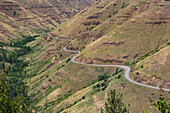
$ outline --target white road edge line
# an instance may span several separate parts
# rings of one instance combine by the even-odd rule
[[[69,50],[65,47],[62,49],[67,52],[77,53],[71,60],[71,62],[78,64],[90,66],[103,67],[117,67],[123,69],[124,69],[125,73],[124,72],[124,76],[128,81],[137,85],[153,89],[161,90],[160,89],[159,87],[155,87],[153,86],[147,85],[137,82],[133,80],[129,77],[130,67],[129,66],[119,65],[107,65],[93,64],[88,64],[75,61],[76,57],[80,54],[80,51]],[[56,37],[57,40],[67,40],[71,42],[73,40],[69,39],[59,39],[59,37]],[[162,90],[167,91],[168,91],[169,93],[170,89],[161,88]],[[52,35],[48,33],[50,37]]]

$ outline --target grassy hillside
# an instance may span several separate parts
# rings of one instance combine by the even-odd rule
[[[102,108],[105,106],[105,100],[106,102],[108,92],[113,89],[116,89],[118,92],[123,94],[123,102],[125,102],[127,107],[128,108],[130,113],[137,113],[135,112],[141,113],[144,111],[151,111],[155,113],[157,113],[151,106],[150,108],[150,104],[147,98],[148,97],[150,96],[151,92],[156,96],[158,92],[145,88],[136,86],[132,84],[131,84],[125,80],[124,79],[123,77],[119,79],[114,79],[118,76],[116,76],[112,78],[107,87],[104,91],[97,91],[93,88],[96,84],[92,86],[85,89],[79,91],[71,96],[67,99],[61,103],[59,105],[63,107],[64,111],[63,109],[62,113],[66,112],[75,113],[73,112],[83,113],[81,112],[89,113],[87,112],[94,113],[92,112],[100,113]],[[64,108],[62,105],[70,105],[67,103],[72,103],[69,107]],[[85,97],[85,99],[81,99],[84,95]],[[130,104],[129,108],[128,105],[128,104]],[[77,103],[74,104],[74,101],[75,102]],[[101,81],[100,83],[102,83]],[[56,108],[58,107],[54,107]],[[54,109],[56,110],[58,109]]]
[[[128,62],[132,62],[141,56],[151,51],[159,48],[163,46],[168,42],[169,38],[169,10],[169,5],[170,5],[168,1],[154,1],[156,0],[148,1],[145,0],[141,1],[130,1],[132,0],[126,1],[117,1],[113,0],[113,1],[102,0],[101,2],[97,2],[93,5],[87,8],[71,19],[71,20],[64,23],[51,32],[58,36],[62,37],[75,38],[75,40],[70,44],[68,48],[77,50],[75,49],[83,50],[82,54],[78,60],[81,61],[104,62],[109,62],[118,64]],[[101,38],[98,40],[96,39]],[[89,45],[87,44],[92,43]]]
[[[16,0],[11,3],[7,3],[1,2],[2,6],[7,8],[12,7],[18,7],[19,11],[13,12],[17,9],[13,9],[9,12],[6,10],[2,10],[0,18],[2,18],[1,26],[7,31],[1,32],[0,37],[1,41],[7,41],[18,36],[23,37],[32,33],[32,35],[39,34],[57,26],[54,30],[51,31],[52,37],[47,34],[43,34],[30,41],[22,43],[23,48],[30,51],[23,54],[22,53],[22,49],[15,47],[21,54],[16,58],[28,64],[22,68],[26,77],[22,79],[28,87],[28,94],[31,98],[33,110],[35,112],[72,112],[99,113],[104,106],[107,96],[110,90],[114,89],[123,94],[123,101],[128,107],[131,113],[141,113],[144,111],[151,111],[157,113],[150,105],[148,97],[152,95],[155,99],[159,95],[158,91],[151,89],[135,85],[127,81],[123,76],[123,70],[117,68],[101,67],[94,67],[76,64],[75,64],[70,61],[74,54],[63,51],[63,47],[73,50],[80,50],[81,53],[76,60],[83,63],[100,64],[119,64],[131,66],[131,70],[130,77],[139,82],[150,85],[155,86],[161,85],[165,88],[169,88],[169,59],[169,35],[170,12],[169,1],[155,0],[99,0],[68,20],[73,13],[81,9],[84,5],[80,8],[81,4],[92,3],[87,0],[79,1],[76,0],[70,1],[65,0],[61,1],[50,0],[46,1],[37,0],[33,1]],[[21,39],[12,41],[11,45],[22,42]],[[11,51],[14,49],[10,45],[4,48]],[[55,40],[58,36],[61,38],[67,40]],[[71,43],[66,39],[74,39]],[[38,5],[33,6],[34,2]],[[67,5],[71,6],[65,9]],[[3,55],[1,51],[0,53],[1,57]],[[26,8],[25,4],[29,4]],[[61,25],[57,25],[64,21]],[[64,3],[66,5],[60,5]],[[47,17],[48,19],[44,21]]]
[[[35,100],[34,103],[36,105],[44,105],[46,101],[46,97],[50,103],[50,101],[56,101],[60,98],[64,98],[73,93],[91,84],[91,83],[95,83],[99,76],[101,75],[105,76],[106,75],[112,75],[112,74],[115,70],[116,69],[108,68],[100,68],[83,66],[69,62],[72,56],[71,53],[67,53],[62,50],[63,47],[67,45],[68,41],[58,41],[55,39],[51,39],[48,35],[45,42],[41,40],[47,36],[43,36],[45,37],[36,38],[38,39],[34,42],[32,42],[28,45],[35,49],[30,54],[22,58],[26,59],[26,61],[30,63],[26,70],[28,74],[31,78],[27,80],[26,81],[30,87],[29,94],[29,95],[33,96]],[[58,94],[53,95],[52,93],[59,90]],[[93,73],[95,74],[90,74]]]
[[[0,21],[1,30],[0,35],[0,40],[2,41],[9,42],[10,40],[23,37],[25,35],[32,35],[39,34],[57,26],[59,24],[53,20],[49,17],[39,12],[33,12],[23,5],[15,1],[4,1],[0,3],[1,8],[0,9],[1,12],[0,15],[1,20]]]
[[[120,63],[131,62],[136,61],[134,60],[140,57],[140,56],[145,54],[153,50],[158,49],[163,46],[166,45],[169,40],[169,17],[163,16],[164,18],[160,16],[164,14],[169,14],[168,9],[168,7],[161,7],[156,5],[152,6],[152,2],[149,4],[145,4],[141,6],[137,9],[136,10],[133,17],[129,18],[126,22],[117,27],[106,35],[104,36],[87,46],[81,54],[82,54],[79,59],[81,61],[85,59],[90,59],[95,62],[95,60],[100,61],[107,62],[114,62],[118,64]],[[140,12],[143,8],[144,7],[148,6],[147,7],[144,11]],[[159,14],[155,16],[151,14],[156,14],[154,13],[159,12]],[[126,9],[126,14],[130,12]],[[133,7],[129,5],[129,6],[126,7],[128,8]],[[117,21],[113,22],[116,23]],[[102,25],[105,26],[107,25]]]
[[[113,1],[102,0],[101,2],[97,2],[91,6],[87,8],[72,18],[71,20],[64,23],[52,31],[52,35],[53,34],[62,38],[70,38],[75,39],[68,45],[68,49],[79,50],[81,51],[80,57],[75,60],[85,63],[104,64],[122,64],[126,65],[133,64],[132,71],[130,76],[135,80],[142,83],[154,86],[161,86],[165,88],[169,88],[168,70],[169,70],[168,60],[169,47],[164,48],[169,41],[169,24],[170,20],[169,13],[169,1],[144,0],[128,1],[117,1],[113,0]],[[102,101],[103,96],[96,101],[100,104],[98,110],[95,104],[93,96],[88,95],[86,99],[82,100],[80,96],[73,102],[74,97],[70,96],[70,102],[68,99],[61,104],[56,107],[49,108],[49,110],[55,110],[63,108],[62,112],[86,112],[90,111],[95,112],[99,112],[101,107],[105,101]],[[145,97],[140,96],[142,100],[138,100],[133,98],[130,102],[135,108],[131,106],[130,111],[133,112],[142,112],[142,109],[149,110],[149,103],[144,105],[141,103],[147,103],[147,99],[146,97],[150,95],[153,90],[150,93],[149,89],[143,91],[139,91],[143,89],[139,87],[139,90],[133,94],[134,97],[139,96],[138,91],[145,93]],[[120,86],[117,86],[116,89],[121,92],[126,96],[125,100],[127,104],[128,97],[127,94],[132,94],[133,91],[126,87],[123,91],[119,90]],[[85,92],[87,90],[92,91],[88,89],[83,89],[81,93]],[[68,107],[63,106],[67,103],[63,103],[67,101]],[[138,105],[145,108],[137,107]],[[132,84],[132,87],[137,87]],[[136,61],[138,63],[135,65]],[[156,50],[160,50],[159,52]],[[115,89],[114,85],[112,85]]]
[[[170,55],[169,57],[170,46],[167,46],[156,53],[148,57],[142,61],[138,63],[133,67],[134,71],[135,72],[131,73],[131,76],[135,78],[133,79],[139,82],[143,82],[142,83],[151,85],[159,87],[170,88],[170,86],[169,81],[170,83],[169,74],[170,74],[168,70],[170,69],[169,64],[170,63],[168,59],[169,59]]]
[[[26,35],[30,34],[31,35],[40,34],[43,32],[49,31],[63,22],[64,22],[83,9],[93,3],[93,1],[89,1],[91,2],[85,0],[69,2],[65,1],[56,1],[50,0],[52,1],[40,0],[13,0],[9,1],[4,0],[0,1],[0,41],[7,42],[11,39],[15,39],[19,37],[20,37],[22,31],[22,35]],[[73,6],[77,5],[76,6],[76,7]],[[75,4],[72,3],[77,3]]]
[[[149,111],[157,112],[151,107],[148,98],[151,94],[155,97],[159,95],[158,90],[154,90],[129,83],[123,76],[123,72],[116,75],[114,74],[116,69],[112,68],[100,68],[84,66],[72,63],[68,59],[72,57],[71,54],[63,51],[62,48],[66,46],[68,42],[65,40],[61,41],[57,41],[54,39],[50,39],[47,35],[46,42],[41,42],[40,40],[45,37],[38,38],[34,41],[27,45],[32,45],[36,51],[27,56],[27,60],[33,62],[27,67],[28,73],[36,74],[30,79],[26,80],[26,81],[30,87],[29,93],[34,99],[34,105],[38,107],[35,109],[39,112],[70,112],[89,112],[87,111],[96,112],[100,112],[100,109],[104,107],[104,103],[107,97],[107,93],[112,89],[116,89],[119,92],[123,94],[123,100],[126,104],[126,105],[130,104],[130,107],[128,107],[132,113],[138,112]],[[99,75],[107,76],[110,77],[106,80],[99,79]],[[143,64],[139,63],[146,60],[152,56],[151,56],[136,64],[138,67]],[[130,74],[132,75],[138,71],[141,73],[141,71],[134,69],[131,70],[137,70]],[[158,52],[152,55],[157,56]],[[159,51],[164,51],[167,47]],[[41,47],[40,49],[38,45],[36,48],[37,43]],[[143,63],[144,68],[146,66]],[[97,84],[100,84],[98,88]],[[57,51],[53,51],[56,49]]]

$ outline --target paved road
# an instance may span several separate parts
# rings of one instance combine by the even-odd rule
[[[76,57],[80,54],[80,51],[77,51],[69,50],[65,47],[64,46],[63,50],[68,52],[77,53],[71,60],[71,62],[78,64],[90,66],[103,67],[117,67],[123,69],[125,71],[124,76],[126,79],[132,83],[136,84],[137,85],[142,86],[153,89],[158,89],[158,90],[161,88],[157,87],[156,87],[148,85],[142,84],[133,80],[129,77],[130,69],[130,67],[129,66],[119,65],[107,65],[93,64],[88,64],[75,61]],[[170,91],[170,89],[168,89],[162,88],[162,90],[166,91]],[[67,39],[59,39],[59,37],[56,37],[57,40],[67,40]],[[71,41],[69,42],[73,41],[68,39],[69,40],[67,41]]]

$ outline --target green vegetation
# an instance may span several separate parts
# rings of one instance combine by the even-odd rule
[[[109,84],[110,80],[107,79],[110,78],[111,76],[108,75],[108,73],[105,73],[104,75],[99,75],[98,80],[92,81],[93,85],[94,83],[99,82],[97,85],[93,86],[93,89],[95,89],[96,91],[104,91],[107,88],[108,85]],[[122,69],[119,70],[117,67],[115,72],[111,75],[114,76],[123,71]],[[118,75],[118,77],[116,77],[118,79],[121,77],[121,75]],[[100,83],[100,81],[103,81],[103,82]],[[103,80],[104,80],[104,81]]]
[[[13,13],[14,18],[17,14],[15,10],[14,9]]]
[[[71,59],[72,58],[68,58],[66,61],[67,64]]]
[[[63,108],[59,111],[56,112],[59,113],[65,110],[66,109],[67,109],[73,106],[82,100],[86,98],[85,97],[84,95],[82,98],[77,101],[76,101],[72,104],[71,104],[64,109]]]
[[[3,113],[17,113],[21,112],[19,113],[26,111],[24,107],[24,104],[22,100],[23,97],[21,95],[14,98],[11,98],[14,96],[11,96],[13,92],[11,90],[13,87],[10,82],[11,81],[9,77],[4,70],[3,70],[1,74],[0,75],[0,112]]]
[[[96,84],[98,85],[93,86],[93,89],[95,89],[95,91],[103,91],[107,88],[108,84],[110,81],[110,80],[105,79],[104,82],[100,83]]]
[[[125,65],[131,66],[134,65],[148,57],[156,53],[162,49],[162,48],[159,49],[151,51],[137,59],[136,61],[131,63],[129,62],[125,62]],[[143,66],[140,67],[143,68]]]
[[[139,72],[136,72],[136,75],[139,75]]]
[[[130,3],[127,4],[123,3],[122,5],[122,9],[128,6],[129,4]]]
[[[122,94],[118,93],[116,93],[116,90],[111,90],[108,96],[107,101],[105,104],[105,107],[106,113],[128,113],[129,110],[127,109],[125,105],[122,101]]]
[[[22,36],[24,37],[20,40],[15,41],[17,42],[13,42],[9,45],[12,47],[25,47],[25,44],[29,42],[34,41],[36,37],[40,36],[41,35],[38,35],[34,36]]]
[[[26,55],[29,51],[30,53],[31,49],[29,46],[25,46],[25,44],[34,40],[37,36],[32,36],[34,37],[28,36],[30,37],[23,37],[23,39],[22,40],[18,40],[9,44],[5,43],[1,43],[1,49],[2,55],[0,55],[3,60],[3,65],[4,63],[3,69],[4,67],[5,71],[2,71],[1,78],[1,88],[0,92],[1,94],[0,101],[4,101],[4,104],[0,104],[2,108],[3,112],[5,110],[10,110],[7,112],[23,112],[27,111],[27,113],[29,108],[30,110],[30,105],[31,101],[29,96],[27,94],[27,88],[24,82],[23,83],[23,79],[28,77],[28,75],[24,69],[28,64],[28,62],[26,62],[19,58],[21,56]],[[10,46],[8,47],[19,48],[14,50],[13,52],[5,50],[4,51],[4,46]],[[11,65],[8,66],[4,65],[7,63]],[[8,108],[9,106],[9,109],[5,109],[3,108]]]
[[[144,1],[139,4],[133,7],[138,7],[146,3],[148,0],[146,0]]]
[[[62,49],[65,45],[67,41],[57,41],[46,36],[42,38],[38,38],[35,41],[35,37],[26,37],[21,40],[13,41],[9,44],[1,43],[2,46],[8,46],[15,49],[12,51],[2,48],[0,58],[2,67],[7,69],[6,74],[8,73],[10,78],[11,85],[15,87],[11,90],[16,95],[11,98],[14,102],[22,93],[24,87],[24,98],[19,100],[27,105],[28,107],[31,101],[27,95],[27,89],[23,80],[27,82],[30,86],[29,93],[34,105],[38,106],[40,107],[35,108],[35,112],[62,112],[60,111],[82,112],[80,108],[87,112],[87,110],[95,110],[91,112],[98,112],[103,106],[108,93],[110,90],[115,89],[123,94],[127,98],[122,102],[129,103],[128,101],[134,105],[136,104],[137,108],[131,110],[134,112],[138,112],[142,109],[153,110],[148,107],[149,102],[147,102],[146,97],[149,93],[149,89],[134,85],[125,80],[122,76],[123,72],[121,74],[117,74],[122,71],[117,68],[115,72],[111,73],[114,68],[107,70],[107,67],[96,67],[84,66],[72,63],[70,53],[65,53]],[[105,0],[100,3],[97,3],[86,9],[70,20],[64,25],[59,26],[52,36],[57,35],[64,38],[75,38],[75,40],[69,44],[69,48],[76,48],[82,50],[82,55],[79,56],[79,61],[84,60],[80,57],[94,59],[94,63],[100,62],[102,64],[104,63],[109,64],[114,62],[114,64],[120,64],[125,61],[127,65],[131,66],[153,54],[153,53],[145,54],[150,51],[160,47],[166,43],[170,45],[166,40],[163,35],[170,36],[164,33],[164,31],[168,31],[169,27],[166,24],[167,20],[160,24],[156,22],[161,18],[162,10],[153,1],[145,7],[131,8],[132,4],[142,3],[138,6],[145,4],[146,0],[128,1],[119,1],[115,2],[115,0]],[[109,106],[109,101],[107,101],[107,109],[117,107],[113,112],[117,112],[122,108],[122,112],[126,111],[123,103],[119,106],[122,101],[122,96],[116,93],[116,90],[111,92],[109,96],[113,101],[120,100],[120,102],[113,106]],[[29,28],[35,33],[42,33],[46,27],[46,23],[52,25],[53,21],[47,20],[47,21],[38,23],[35,20],[34,24],[30,23],[30,25],[39,25],[39,23],[42,29],[35,28]],[[140,66],[134,71],[134,75],[145,74],[142,71],[149,66],[145,63],[136,65]],[[93,24],[86,26],[81,22],[91,22],[100,21],[100,25]],[[158,15],[150,15],[157,11],[160,11],[158,19],[153,19]],[[150,26],[156,26],[153,30]],[[148,9],[154,6],[151,11]],[[42,20],[41,18],[37,18],[36,20]],[[119,12],[116,16],[112,16]],[[164,30],[164,25],[167,27]],[[139,95],[141,98],[137,99]],[[134,60],[138,57],[137,61]],[[146,103],[141,106],[145,101]],[[157,39],[161,37],[161,40]],[[28,44],[27,42],[32,42]]]
[[[92,26],[88,29],[91,31],[96,27]]]
[[[49,28],[45,28],[45,26],[41,25],[44,29],[32,28],[32,32],[34,32],[38,34],[41,34],[45,32],[49,31]],[[48,30],[45,30],[46,29]]]
[[[118,10],[117,10],[113,13],[116,14],[118,13]]]
[[[160,96],[157,98],[156,99],[150,98],[149,99],[151,103],[151,105],[155,106],[155,109],[160,111],[162,113],[169,113],[170,111],[170,101],[169,103],[170,99],[169,97],[168,99],[165,95],[163,90],[160,90]]]

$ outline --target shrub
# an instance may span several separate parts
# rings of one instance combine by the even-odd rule
[[[13,14],[14,18],[15,17],[17,13],[16,12],[14,9]]]
[[[100,84],[95,85],[97,86],[98,89],[100,86]]]
[[[155,99],[149,98],[149,99],[151,103],[151,105],[155,106],[155,109],[160,111],[162,113],[170,113],[170,103],[169,102],[170,98],[167,98],[165,95],[163,90],[160,90],[160,96],[159,97]]]
[[[128,6],[130,4],[127,4],[123,3],[122,5],[122,9]]]
[[[139,72],[136,72],[136,75],[139,75]]]
[[[104,82],[107,82],[108,81],[107,77],[105,80],[104,78]]]
[[[97,88],[96,87],[96,86],[97,85],[93,86],[93,89]]]
[[[118,10],[117,10],[113,13],[116,14],[118,13]]]
[[[66,61],[67,64],[71,59],[72,58],[68,58]]]
[[[102,83],[101,84],[102,87],[106,85],[105,84],[104,82]]]
[[[118,79],[122,78],[121,77],[121,74],[119,74],[117,78]]]
[[[82,99],[85,99],[85,96],[83,96]]]
[[[129,66],[131,64],[129,62],[125,62],[125,65]]]

